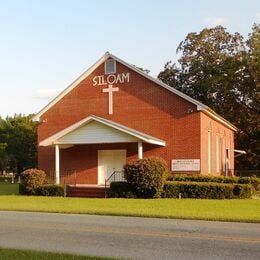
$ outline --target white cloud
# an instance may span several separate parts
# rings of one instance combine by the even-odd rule
[[[54,88],[52,89],[41,89],[37,90],[37,92],[36,97],[42,99],[48,99],[53,98],[60,93],[62,89],[58,88]]]
[[[204,21],[203,19],[204,23],[205,23],[209,26],[215,27],[213,26],[221,25],[226,26],[228,21],[227,22],[227,18],[223,17],[209,16],[205,18],[204,17]]]

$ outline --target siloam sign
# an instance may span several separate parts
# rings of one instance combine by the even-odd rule
[[[171,161],[171,170],[174,171],[200,171],[200,159],[176,159]]]
[[[130,80],[130,76],[129,72],[125,73],[114,74],[104,75],[96,76],[92,79],[93,83],[93,86],[98,86],[111,85],[121,83],[129,82]]]
[[[102,75],[93,77],[92,82],[93,80],[93,86],[107,86],[107,88],[103,88],[102,91],[103,93],[107,93],[108,95],[108,114],[113,114],[113,92],[117,92],[119,91],[119,87],[117,86],[115,87],[112,85],[117,84],[121,84],[126,82],[128,83],[130,79],[130,75],[128,71],[127,73],[120,73],[116,74]]]

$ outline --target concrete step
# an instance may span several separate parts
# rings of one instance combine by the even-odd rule
[[[105,196],[105,191],[104,187],[68,187],[67,190],[67,196],[70,197],[78,197],[95,198],[104,198]],[[109,188],[107,188],[107,193],[109,192]]]

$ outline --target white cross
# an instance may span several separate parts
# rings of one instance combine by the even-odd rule
[[[117,87],[113,88],[113,85],[110,85],[109,83],[108,88],[104,89],[102,89],[102,92],[106,92],[108,93],[109,103],[108,102],[109,106],[109,114],[113,114],[113,92],[115,92],[119,91],[119,88]]]

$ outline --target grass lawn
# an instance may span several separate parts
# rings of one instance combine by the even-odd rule
[[[46,212],[69,213],[90,214],[107,215],[130,216],[152,217],[167,218],[198,219],[205,220],[228,221],[251,222],[260,222],[260,200],[249,199],[241,200],[227,200],[181,199],[97,199],[75,198],[52,197],[20,196],[11,195],[7,196],[3,195],[0,198],[0,210],[27,211]]]
[[[9,260],[45,260],[49,259],[54,260],[111,260],[115,258],[92,257],[88,256],[73,255],[69,254],[59,253],[44,252],[38,251],[26,250],[10,249],[0,248],[0,259]]]
[[[14,195],[19,194],[19,184],[4,183],[0,183],[0,195]]]

